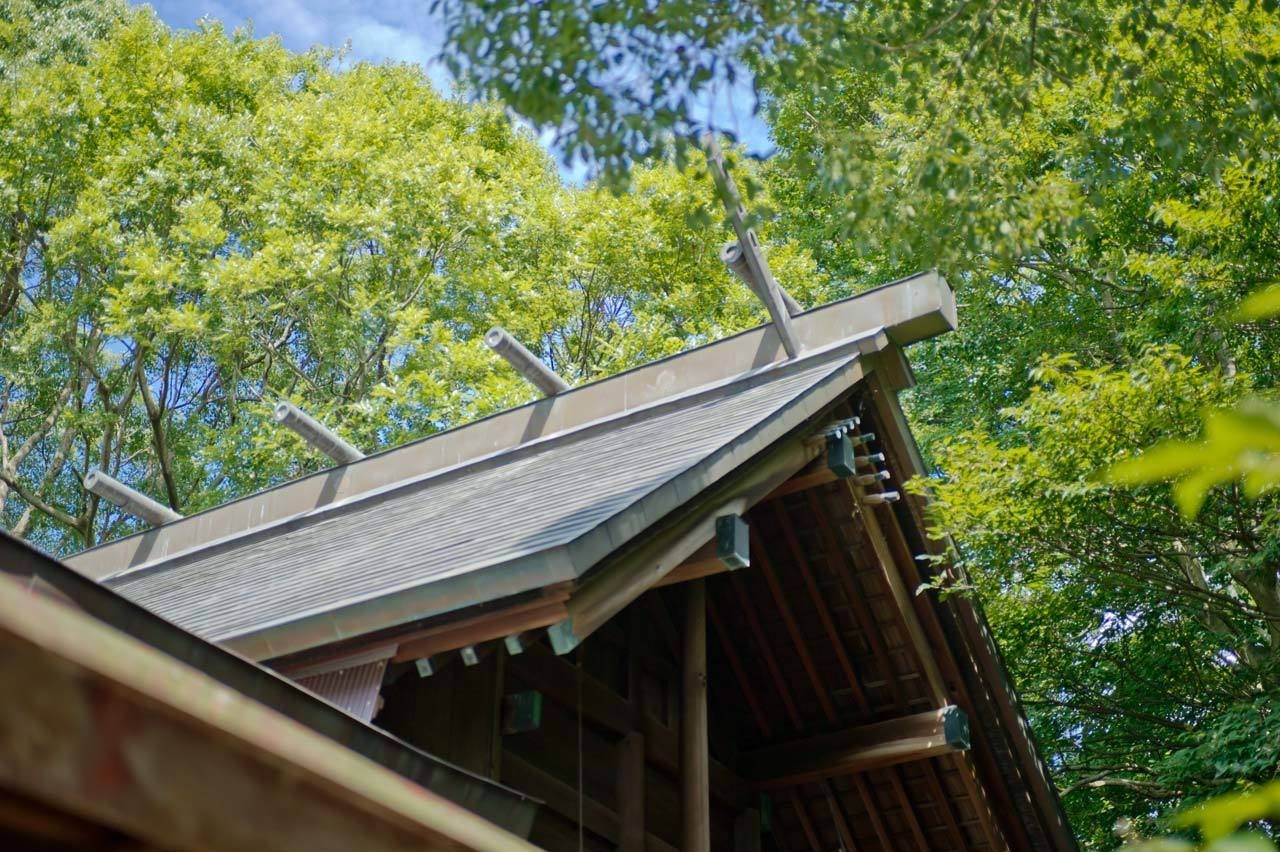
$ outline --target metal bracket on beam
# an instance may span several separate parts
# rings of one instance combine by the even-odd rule
[[[432,676],[436,671],[432,658],[428,656],[415,660],[415,667],[420,678],[424,678]]]
[[[301,437],[311,446],[339,464],[349,464],[366,457],[363,453],[328,428],[299,408],[286,401],[281,401],[276,405],[273,415],[276,422],[289,428]]]
[[[746,212],[736,188],[725,167],[722,152],[715,137],[709,134],[704,140],[709,168],[738,239],[736,252],[726,246],[720,255],[748,284],[767,309],[788,357],[795,357],[801,348],[791,323],[791,310],[765,259],[754,230],[746,225]]]
[[[738,514],[726,514],[716,518],[716,535],[717,557],[730,571],[750,566],[749,535],[748,523]]]
[[[827,456],[827,467],[837,478],[844,478],[854,475],[856,462],[853,453],[853,445],[848,435],[840,430],[828,434],[826,438]]]
[[[862,504],[867,505],[880,505],[898,502],[900,498],[900,493],[896,491],[886,491],[884,492],[863,494],[859,499]]]
[[[569,390],[570,386],[565,380],[552,370],[503,328],[496,326],[487,331],[484,339],[486,344],[509,363],[529,382],[537,388],[546,396],[552,396]]]
[[[473,644],[460,649],[460,655],[463,662],[466,666],[476,666],[480,661],[480,657],[476,647]]]
[[[115,505],[124,511],[154,526],[158,526],[181,519],[182,515],[124,484],[100,470],[92,470],[85,477],[83,483],[85,489]]]

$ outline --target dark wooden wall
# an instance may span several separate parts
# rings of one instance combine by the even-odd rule
[[[480,649],[481,661],[468,667],[456,652],[435,661],[435,674],[421,678],[412,664],[396,667],[383,691],[385,704],[374,723],[439,757],[545,801],[529,840],[549,850],[578,850],[580,814],[584,850],[673,850],[679,847],[681,833],[680,740],[680,590],[675,587],[649,592],[589,638],[572,654],[558,658],[543,641],[513,657],[497,642]],[[744,808],[754,804],[740,779],[728,769],[738,737],[736,712],[710,718],[713,849],[734,850],[734,823]],[[542,695],[542,719],[538,729],[504,734],[503,697],[530,690]]]

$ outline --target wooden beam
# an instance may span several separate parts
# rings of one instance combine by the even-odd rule
[[[837,629],[827,607],[825,598],[815,581],[806,556],[797,539],[786,509],[780,504],[775,504],[775,518],[782,537],[789,550],[793,567],[799,572],[837,659],[860,713],[865,717],[871,715],[870,706],[846,649],[843,638]]]
[[[744,778],[763,789],[773,789],[868,771],[874,769],[964,750],[969,747],[968,724],[965,714],[957,707],[949,707],[892,720],[863,725],[837,732],[773,745],[742,754],[740,760]]]
[[[644,846],[645,822],[644,815],[645,755],[644,736],[633,731],[623,736],[618,744],[617,793],[618,800],[619,852],[643,852]]]
[[[824,781],[821,786],[830,815],[840,840],[841,847],[847,852],[857,852],[858,848],[842,805],[835,793],[833,787],[829,781]]]
[[[765,740],[771,737],[771,728],[751,684],[751,680],[741,660],[734,642],[726,629],[712,598],[708,597],[707,604],[708,614],[719,641],[758,728]]]
[[[765,578],[773,599],[783,619],[785,627],[817,698],[818,702],[829,722],[835,722],[837,718],[834,706],[828,693],[826,681],[819,673],[801,633],[797,622],[788,604],[761,537],[753,529],[751,535],[752,547],[761,572]]]
[[[756,644],[789,718],[797,731],[803,731],[805,726],[794,701],[753,605],[745,588],[745,581],[736,574],[730,576],[730,581]]]
[[[694,553],[654,585],[655,588],[687,582],[691,580],[714,575],[730,570],[716,555],[716,543],[714,539],[700,546]]]
[[[513,606],[472,616],[418,631],[400,641],[394,660],[398,662],[431,656],[550,625],[564,618],[567,610],[564,602],[568,595],[567,591],[561,590],[549,597],[542,597]]]
[[[762,502],[775,500],[781,497],[807,490],[835,481],[839,478],[828,468],[824,466],[812,472],[798,475],[788,480],[780,485],[763,498]]]
[[[823,847],[811,818],[805,806],[798,789],[791,789],[790,794],[790,800],[807,842],[810,852],[823,852]]]
[[[683,814],[683,842],[681,848],[687,852],[710,852],[710,792],[707,699],[706,632],[706,593],[704,580],[694,580],[686,586],[684,627],[681,738],[681,771]]]

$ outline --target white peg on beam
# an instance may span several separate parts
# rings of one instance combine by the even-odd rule
[[[157,526],[181,519],[182,515],[124,484],[102,471],[94,469],[87,474],[83,482],[85,489],[115,505],[127,513],[144,521],[153,526]]]
[[[321,452],[338,464],[349,464],[364,458],[364,454],[324,425],[296,406],[286,401],[281,401],[275,407],[273,415],[276,422],[287,427],[296,433],[315,449]]]
[[[569,390],[570,386],[564,379],[552,370],[503,328],[495,326],[485,334],[485,343],[510,364],[529,382],[537,388],[546,396],[552,396]]]

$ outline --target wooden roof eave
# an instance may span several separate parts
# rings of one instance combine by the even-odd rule
[[[181,629],[40,552],[0,531],[0,589],[4,589],[0,615],[16,613],[23,616],[20,624],[30,624],[24,612],[48,613],[51,624],[69,623],[65,637],[56,633],[57,647],[87,655],[100,645],[115,649],[121,660],[111,665],[130,666],[133,659],[176,672],[174,678],[199,675],[205,694],[217,686],[218,701],[245,702],[275,715],[273,725],[289,724],[398,775],[398,784],[411,788],[418,786],[456,801],[465,801],[470,810],[514,832],[527,834],[535,815],[537,802],[512,790],[449,765],[345,713],[276,674]],[[36,596],[34,589],[65,600],[79,609],[63,614],[57,602]],[[0,654],[0,664],[11,661],[12,654]],[[32,629],[46,630],[38,618]],[[210,714],[225,712],[211,705]]]
[[[446,848],[517,851],[535,848],[467,809],[405,779],[361,755],[58,600],[36,594],[11,577],[0,577],[0,683],[9,697],[0,706],[0,788],[135,837],[149,848],[253,849],[276,850],[337,845],[373,850]]]

